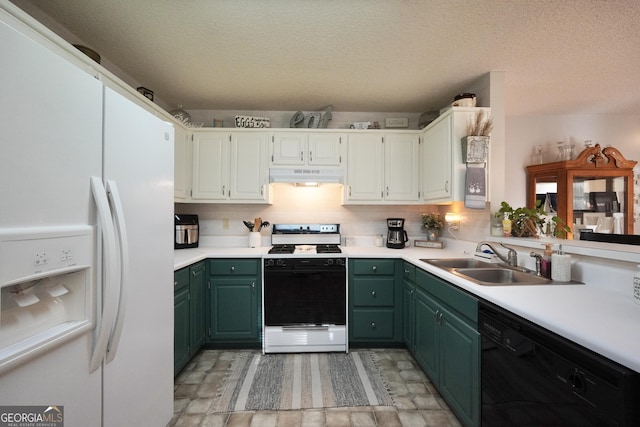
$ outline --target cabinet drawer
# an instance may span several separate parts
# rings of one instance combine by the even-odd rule
[[[353,275],[369,275],[373,274],[380,275],[393,275],[395,271],[395,260],[373,259],[357,259],[353,261]]]
[[[394,311],[391,309],[382,309],[380,310],[354,310],[350,326],[353,332],[352,337],[355,339],[394,339]]]
[[[189,285],[190,281],[189,274],[189,267],[187,267],[174,272],[174,291],[177,291]]]
[[[416,269],[415,265],[405,262],[403,264],[403,272],[404,278],[412,282],[415,282]]]
[[[254,275],[258,274],[258,261],[251,259],[243,260],[233,259],[228,260],[213,260],[210,264],[210,275]]]
[[[353,302],[354,306],[394,306],[394,279],[385,277],[373,277],[371,278],[355,278],[353,281]]]

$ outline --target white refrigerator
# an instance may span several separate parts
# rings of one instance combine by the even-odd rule
[[[110,88],[49,41],[55,38],[3,0],[0,8],[0,169],[0,408],[33,406],[54,407],[64,415],[64,427],[107,426],[165,426],[173,413],[173,127]]]

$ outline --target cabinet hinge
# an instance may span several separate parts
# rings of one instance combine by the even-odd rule
[[[233,135],[229,134],[229,141],[232,142],[232,136]]]
[[[207,281],[207,285],[208,289],[211,289],[211,282],[209,281]]]
[[[194,136],[192,133],[191,138],[192,143],[194,140]]]

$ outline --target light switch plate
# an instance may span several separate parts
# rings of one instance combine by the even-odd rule
[[[408,126],[408,118],[404,117],[406,118],[385,118],[385,127],[388,128],[407,128]]]

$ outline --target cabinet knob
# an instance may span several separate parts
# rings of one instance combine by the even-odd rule
[[[372,266],[372,269],[374,272],[377,271],[377,266],[373,265],[375,266]]]
[[[196,271],[193,271],[191,272],[194,277],[196,276]]]
[[[375,322],[371,322],[371,328],[374,329],[376,328],[376,324]]]
[[[376,291],[372,291],[371,294],[372,297],[376,297]]]
[[[174,281],[174,286],[175,288],[178,284],[178,282],[176,281]]]
[[[231,272],[234,272],[235,271],[235,267],[233,266],[231,266],[230,269]]]

